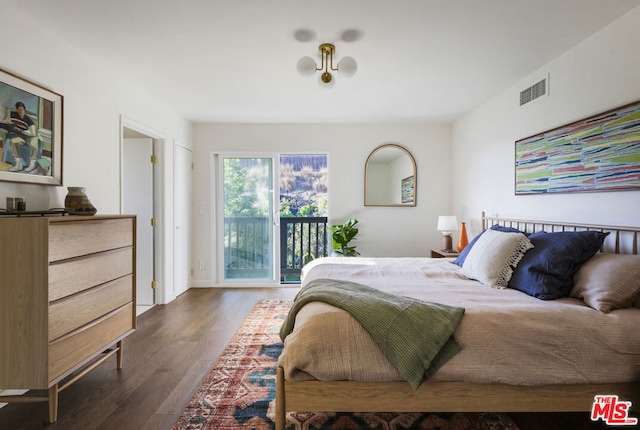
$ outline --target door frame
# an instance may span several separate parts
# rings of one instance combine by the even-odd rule
[[[210,152],[211,189],[214,194],[211,199],[212,229],[211,251],[212,259],[212,278],[216,287],[254,287],[258,285],[263,286],[280,286],[279,273],[280,269],[279,236],[278,232],[279,227],[279,156],[279,152],[257,152],[249,151],[245,152],[239,151],[217,152]],[[221,158],[272,158],[273,190],[273,215],[272,226],[273,280],[254,280],[248,279],[236,281],[229,281],[224,279],[224,254],[223,250],[224,244],[220,234],[223,230],[224,216],[220,212],[224,206],[223,193],[223,173],[221,167]]]
[[[123,194],[124,190],[123,169],[123,148],[126,128],[127,133],[132,132],[140,137],[153,139],[153,151],[157,158],[154,168],[153,186],[154,190],[154,212],[157,224],[154,230],[154,272],[153,276],[156,282],[156,290],[154,294],[154,304],[165,304],[174,299],[172,289],[167,288],[166,282],[173,279],[173,265],[170,259],[173,254],[173,243],[171,235],[167,233],[167,227],[172,224],[172,213],[169,217],[165,201],[171,201],[172,196],[166,196],[167,188],[165,182],[171,183],[174,177],[166,178],[171,170],[166,168],[167,162],[173,162],[167,159],[167,139],[165,135],[158,131],[126,116],[120,114],[120,213],[123,213]],[[136,222],[149,222],[151,221],[139,220]]]

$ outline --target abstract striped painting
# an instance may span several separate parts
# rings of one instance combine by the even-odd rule
[[[638,101],[564,126],[523,139],[515,141],[515,195],[554,193],[616,191],[627,190],[640,190],[640,101]]]

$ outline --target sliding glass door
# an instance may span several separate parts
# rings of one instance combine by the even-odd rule
[[[216,284],[239,284],[258,283],[262,285],[300,282],[301,267],[313,259],[328,255],[330,251],[330,234],[327,224],[328,193],[327,154],[235,154],[213,154],[215,170],[214,178],[215,224],[214,245]]]
[[[274,271],[276,254],[275,233],[276,223],[274,219],[275,214],[274,175],[274,159],[270,157],[246,157],[220,156],[218,166],[221,173],[222,193],[222,210],[217,213],[222,222],[218,224],[220,254],[222,258],[220,274],[224,282],[249,281],[277,281]]]

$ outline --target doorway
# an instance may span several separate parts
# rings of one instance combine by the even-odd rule
[[[226,155],[219,158],[220,183],[222,184],[220,217],[223,221],[220,230],[222,239],[219,250],[222,260],[222,282],[249,282],[260,281],[275,282],[274,263],[277,236],[275,234],[276,222],[274,222],[274,157],[259,157]]]
[[[156,186],[155,149],[157,143],[156,139],[134,124],[122,124],[121,168],[121,174],[121,213],[126,214],[133,214],[137,216],[136,229],[136,302],[138,315],[157,303],[156,292],[156,235],[154,226],[156,222],[155,197],[157,190]]]
[[[212,154],[215,183],[213,200],[215,204],[214,229],[214,251],[216,267],[216,284],[245,284],[278,285],[284,283],[299,283],[302,266],[313,258],[329,255],[329,234],[327,225],[328,195],[327,163],[329,157],[325,154],[232,154]]]

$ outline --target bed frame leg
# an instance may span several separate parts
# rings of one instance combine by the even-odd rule
[[[286,407],[285,400],[284,377],[284,371],[282,367],[278,366],[277,370],[276,389],[276,430],[285,430],[286,420]]]

